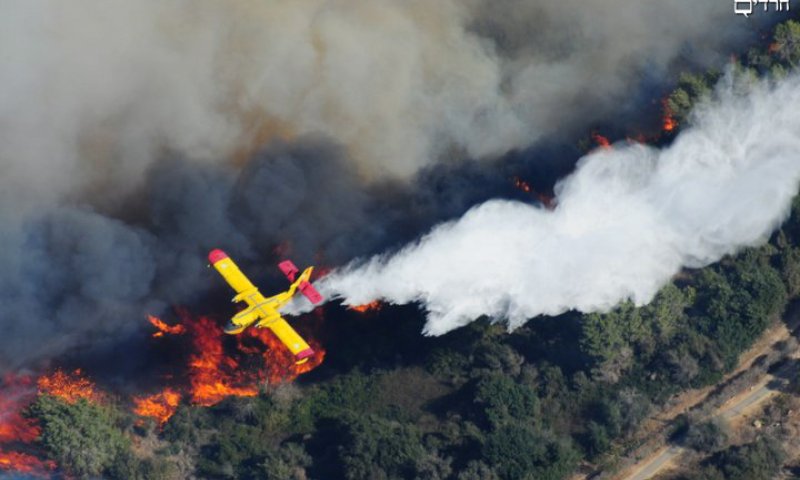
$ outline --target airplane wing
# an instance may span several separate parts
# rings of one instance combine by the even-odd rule
[[[235,263],[230,259],[226,253],[218,249],[213,249],[208,256],[209,261],[220,274],[235,291],[240,295],[246,294],[258,290],[250,281],[241,271]]]
[[[308,358],[314,354],[314,351],[305,341],[284,319],[279,317],[278,319],[272,321],[266,325],[291,352],[294,355],[296,364],[301,364],[307,362]]]
[[[216,249],[209,253],[209,261],[237,293],[234,301],[245,300],[250,306],[234,316],[231,323],[225,331],[231,334],[239,333],[253,322],[260,319],[257,326],[269,328],[292,353],[297,364],[305,363],[314,354],[313,350],[297,332],[280,316],[277,309],[291,298],[298,289],[316,304],[323,299],[308,281],[314,267],[307,268],[299,277],[295,278],[299,270],[291,261],[282,262],[279,266],[286,276],[293,282],[288,290],[269,298],[264,298],[233,261],[222,250]]]

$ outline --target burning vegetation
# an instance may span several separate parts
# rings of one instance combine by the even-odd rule
[[[674,117],[674,114],[667,99],[663,99],[662,102],[662,132],[667,133],[673,132],[676,128],[678,124]]]
[[[226,355],[221,340],[225,334],[215,323],[206,318],[201,318],[191,321],[189,325],[195,350],[189,360],[189,376],[191,385],[190,392],[192,403],[207,406],[215,404],[227,396],[254,396],[258,394],[258,378],[250,377],[246,371],[240,369],[239,363],[234,357]]]
[[[160,426],[168,421],[176,411],[181,400],[181,394],[171,387],[167,387],[163,391],[147,396],[133,398],[134,407],[133,412],[140,417],[150,418],[158,422]]]
[[[175,411],[182,398],[188,398],[191,404],[211,406],[230,396],[249,397],[257,395],[263,386],[293,381],[298,375],[309,371],[323,362],[325,351],[318,345],[314,345],[315,355],[303,365],[295,364],[293,356],[278,339],[266,329],[251,328],[241,335],[227,336],[216,322],[207,317],[192,318],[186,311],[180,311],[181,323],[171,328],[170,334],[188,333],[192,352],[189,356],[185,374],[189,384],[182,386],[171,385],[152,395],[135,398],[135,412],[139,415],[152,418],[163,425]],[[227,340],[233,341],[234,345],[226,347]],[[158,329],[157,323],[150,320]],[[158,325],[165,325],[159,320]]]
[[[523,180],[518,177],[514,177],[513,182],[514,180],[514,186],[521,191],[527,193],[531,193],[532,189],[529,183]]]
[[[52,471],[56,469],[56,464],[52,461],[43,461],[33,455],[14,451],[6,452],[0,450],[0,470],[6,470],[24,474],[35,477],[40,477],[44,478],[49,476]]]
[[[364,313],[377,311],[381,309],[382,305],[380,301],[376,300],[369,303],[365,304],[348,307],[350,311],[351,310],[360,313]]]
[[[34,420],[25,417],[22,413],[25,408],[36,396],[35,380],[30,376],[22,376],[8,375],[3,380],[0,390],[0,471],[11,471],[34,476],[46,477],[56,467],[54,462],[42,460],[31,452],[39,453],[32,443],[39,437],[41,430]]]
[[[43,376],[37,380],[37,384],[40,394],[45,394],[55,396],[68,403],[74,403],[79,400],[83,399],[89,402],[97,402],[101,400],[102,394],[97,391],[94,383],[85,377],[81,369],[77,369],[68,373],[61,370],[56,370],[52,374]]]
[[[12,442],[28,443],[34,441],[39,434],[39,428],[31,421],[23,417],[20,412],[35,395],[36,391],[34,387],[32,378],[28,376],[18,376],[8,375],[3,381],[3,385],[0,391],[0,443],[4,444]]]
[[[179,323],[171,325],[151,315],[153,341],[185,354],[147,389],[123,399],[101,391],[82,369],[55,370],[42,376],[8,376],[0,385],[0,469],[36,476],[49,477],[59,464],[71,476],[116,478],[169,478],[151,464],[134,474],[124,468],[138,431],[158,432],[154,425],[166,427],[162,439],[177,450],[197,448],[198,438],[213,438],[213,446],[193,460],[191,476],[202,478],[263,478],[266,464],[271,479],[291,470],[302,478],[310,465],[325,478],[363,476],[366,471],[383,477],[500,478],[562,478],[589,461],[604,461],[605,451],[616,455],[618,444],[666,393],[658,388],[676,389],[711,382],[763,328],[762,321],[778,314],[777,300],[757,297],[762,291],[779,291],[783,272],[769,270],[779,262],[797,270],[796,257],[786,253],[786,262],[767,251],[757,251],[758,261],[734,260],[724,268],[708,270],[694,282],[698,292],[739,291],[747,311],[705,311],[677,286],[658,298],[653,308],[626,307],[606,314],[583,316],[566,331],[542,332],[531,329],[513,337],[499,334],[500,327],[481,323],[443,340],[419,339],[417,331],[363,332],[339,350],[348,370],[303,390],[285,389],[286,395],[258,395],[268,386],[288,383],[321,363],[326,352],[312,340],[315,355],[300,366],[269,329],[250,329],[237,336],[227,336],[213,319],[179,312]],[[693,82],[663,103],[662,134],[688,124],[685,114],[704,90]],[[629,323],[629,313],[642,321],[641,337],[621,339],[622,349],[605,341]],[[235,198],[262,208],[264,186],[256,181],[253,188]],[[655,356],[655,349],[638,349],[657,341],[686,356],[677,358]],[[555,204],[517,176],[512,186],[538,198],[550,208]],[[390,310],[377,301],[349,308],[360,314]],[[313,163],[324,181],[309,181],[308,192],[330,183],[331,172]],[[716,335],[700,328],[712,314],[719,331],[738,335]],[[334,190],[319,203],[339,207],[341,192]],[[611,140],[595,132],[590,137],[599,148],[611,148]],[[663,312],[680,312],[670,329],[663,329]],[[283,179],[273,171],[281,166],[265,163],[264,177]],[[217,405],[227,397],[246,397],[212,409],[184,407]],[[353,224],[362,227],[370,216],[353,215]],[[142,301],[142,293],[123,299],[128,305]],[[120,278],[131,277],[127,263],[118,269]],[[783,43],[770,45],[769,54],[780,55]],[[532,459],[530,445],[541,445],[541,455]],[[144,284],[153,283],[149,269],[143,267]],[[318,449],[336,438],[335,451]],[[274,252],[283,255],[292,247],[285,243]],[[171,188],[172,176],[155,175]],[[273,225],[273,211],[267,210],[265,225]],[[302,212],[300,226],[316,216]],[[314,251],[317,245],[300,245],[299,250]],[[375,446],[386,447],[385,455],[376,455]],[[335,237],[341,233],[341,225],[333,221]],[[140,428],[133,428],[132,414],[138,416]],[[137,245],[133,236],[112,230]],[[243,233],[273,229],[248,227]],[[336,257],[341,260],[354,252],[347,250]],[[280,211],[290,202],[280,197]],[[729,289],[701,283],[714,281]],[[347,183],[341,191],[357,190]],[[312,148],[308,158],[320,157]],[[613,413],[598,417],[596,410]],[[164,233],[154,228],[153,238]],[[630,385],[649,387],[640,391]]]
[[[245,334],[234,337],[225,334],[216,322],[207,317],[192,317],[187,311],[180,311],[181,324],[169,325],[153,315],[147,319],[157,330],[151,337],[166,340],[173,336],[177,341],[184,334],[189,337],[189,352],[185,365],[176,366],[176,373],[164,377],[163,381],[170,383],[150,395],[134,395],[130,400],[132,414],[141,418],[136,424],[144,425],[143,419],[151,419],[161,427],[174,415],[182,401],[201,406],[211,406],[230,396],[251,397],[258,395],[264,386],[288,382],[318,366],[324,358],[325,351],[314,341],[315,355],[302,365],[295,364],[293,356],[268,329],[250,329]],[[81,369],[69,371],[58,369],[37,378],[33,376],[6,376],[0,389],[0,469],[35,476],[48,477],[57,467],[56,462],[40,460],[43,455],[36,443],[43,431],[35,421],[23,413],[44,396],[51,399],[45,403],[52,408],[60,403],[65,408],[89,409],[96,408],[105,416],[116,407],[106,406],[109,395],[100,391]],[[186,378],[183,382],[174,382],[174,378]]]
[[[185,333],[185,327],[180,324],[172,326],[168,325],[158,318],[152,315],[148,315],[148,321],[158,330],[152,334],[152,337],[156,338],[164,336],[166,334],[172,335],[176,335]]]
[[[606,137],[597,132],[592,132],[591,137],[595,144],[600,148],[611,148],[611,144],[610,140]]]

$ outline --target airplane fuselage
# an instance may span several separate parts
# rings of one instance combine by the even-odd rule
[[[308,288],[308,283],[313,267],[309,267],[293,282],[288,290],[268,298],[263,296],[238,267],[223,251],[217,249],[210,252],[209,260],[212,265],[238,294],[231,301],[247,303],[247,307],[232,317],[231,322],[225,327],[225,332],[229,334],[237,334],[255,323],[256,328],[269,328],[287,347],[295,355],[296,363],[305,363],[314,352],[301,336],[282,318],[279,311],[280,307],[290,300],[298,288]]]

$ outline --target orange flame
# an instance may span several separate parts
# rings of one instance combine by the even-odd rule
[[[599,148],[611,148],[611,144],[608,138],[602,135],[597,132],[593,132],[591,135],[592,140],[597,144]]]
[[[252,328],[247,331],[247,337],[239,337],[237,348],[241,351],[246,353],[259,352],[264,362],[263,371],[258,381],[273,384],[291,382],[301,374],[308,372],[320,365],[324,359],[326,351],[313,341],[309,341],[314,353],[304,364],[297,364],[293,355],[277,337],[268,329],[258,329]],[[246,345],[248,337],[254,339],[257,343],[257,347],[250,347]]]
[[[514,186],[525,193],[533,195],[546,209],[551,210],[555,209],[556,203],[554,197],[545,193],[536,191],[529,183],[517,177],[513,177]],[[364,313],[362,312],[373,310],[378,308],[373,307],[373,304],[378,302],[373,302],[369,304],[352,307],[349,309]]]
[[[185,310],[179,310],[182,331],[190,336],[193,353],[188,358],[188,385],[184,393],[181,387],[168,388],[156,394],[134,398],[135,412],[140,416],[154,418],[163,424],[174,412],[184,395],[191,403],[204,406],[211,406],[230,396],[257,396],[260,384],[290,381],[319,365],[326,354],[315,342],[311,341],[315,354],[302,365],[296,365],[294,355],[267,329],[250,328],[242,334],[232,337],[224,333],[218,323],[206,317],[193,318]]]
[[[217,323],[205,317],[201,317],[195,320],[187,317],[185,321],[192,336],[192,340],[196,353],[192,354],[189,360],[191,391],[191,399],[193,403],[205,406],[214,405],[228,396],[256,396],[259,390],[241,378],[242,373],[236,360],[225,355],[222,341],[224,333]]]
[[[189,356],[189,385],[186,392],[180,387],[168,387],[152,395],[133,397],[134,413],[141,417],[152,418],[163,426],[176,411],[184,394],[195,404],[210,406],[229,396],[254,396],[258,394],[258,385],[265,382],[274,383],[291,381],[321,364],[326,353],[313,339],[310,343],[315,352],[304,364],[297,365],[291,352],[267,329],[251,329],[236,337],[229,355],[225,350],[224,339],[229,338],[215,322],[205,317],[193,319],[185,312],[181,312],[182,324],[173,326],[166,325],[155,317],[149,317],[149,321],[162,333],[189,333],[195,353]],[[23,418],[22,412],[38,393],[53,395],[71,404],[82,399],[93,402],[103,401],[106,397],[84,374],[80,368],[70,372],[59,370],[34,380],[31,376],[6,376],[0,384],[0,471],[11,471],[33,476],[49,477],[57,467],[56,462],[39,460],[35,455],[37,448],[32,443],[40,436],[41,430],[35,420]],[[23,446],[23,451],[15,451]],[[254,365],[253,358],[258,360]]]
[[[348,309],[361,313],[373,312],[379,310],[382,306],[381,301],[376,300],[369,303],[360,305],[352,306],[348,307]]]
[[[156,338],[164,336],[164,334],[176,335],[185,333],[185,328],[183,325],[179,324],[172,326],[168,325],[158,318],[152,315],[148,315],[148,321],[159,330],[153,333],[152,337]]]
[[[530,193],[532,189],[530,185],[526,182],[518,177],[514,177],[514,186],[520,190],[526,193]]]
[[[28,376],[17,376],[9,375],[4,379],[2,389],[0,393],[0,443],[16,442],[29,443],[35,440],[40,435],[40,430],[33,420],[24,418],[20,412],[33,399],[35,392],[32,378]]]
[[[97,402],[101,400],[102,396],[96,389],[95,384],[83,376],[81,369],[77,369],[70,373],[66,373],[61,370],[57,370],[49,375],[40,377],[37,382],[40,393],[44,393],[58,397],[68,403],[75,403],[80,399],[84,399],[90,402]]]
[[[272,384],[294,380],[298,375],[309,371],[321,363],[325,354],[324,350],[313,344],[315,353],[305,364],[297,365],[291,352],[267,329],[250,328],[244,333],[236,337],[237,353],[247,355],[259,354],[263,360],[263,365],[255,369],[242,366],[239,360],[225,354],[223,340],[226,336],[216,322],[204,317],[193,319],[187,317],[185,321],[192,336],[195,352],[189,360],[191,390],[190,394],[192,403],[207,406],[213,405],[229,396],[256,396],[259,391],[259,384],[268,383]],[[255,340],[257,345],[250,345],[249,339]]]
[[[135,414],[142,417],[152,418],[162,425],[167,422],[175,412],[180,402],[181,396],[176,390],[168,387],[161,392],[149,396],[141,397],[134,397],[133,401],[135,406],[134,409]]]
[[[3,380],[0,389],[0,447],[0,471],[8,471],[22,473],[30,476],[49,477],[48,471],[56,469],[56,464],[51,461],[42,461],[32,454],[6,450],[6,444],[13,444],[15,448],[25,446],[33,442],[40,435],[41,431],[35,420],[24,418],[20,412],[32,401],[36,393],[35,385],[32,376],[23,376],[7,375]]]
[[[6,452],[0,450],[0,470],[11,471],[44,478],[50,476],[49,471],[55,470],[56,466],[55,462],[51,461],[43,461],[32,455],[18,452]]]
[[[676,120],[674,119],[674,115],[666,100],[662,100],[663,113],[662,116],[662,130],[665,132],[672,132],[676,128],[678,124]]]

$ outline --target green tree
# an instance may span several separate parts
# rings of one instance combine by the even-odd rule
[[[697,285],[698,297],[697,307],[699,331],[711,339],[728,369],[735,364],[739,354],[750,345],[764,330],[773,318],[785,307],[787,296],[786,289],[779,273],[771,264],[772,256],[775,252],[772,246],[767,246],[760,249],[749,249],[739,255],[736,259],[718,267],[704,269],[699,276]]]
[[[761,437],[753,443],[732,447],[721,452],[714,456],[711,461],[727,480],[767,480],[775,477],[781,468],[786,455],[780,443],[772,437]]]
[[[294,432],[305,433],[314,431],[316,422],[325,418],[336,418],[351,412],[368,412],[376,398],[376,384],[374,376],[365,374],[357,370],[348,373],[336,377],[331,381],[321,386],[306,391],[301,400],[291,405],[289,409],[289,424]]]
[[[800,23],[794,20],[790,20],[777,26],[775,31],[774,40],[774,49],[776,50],[778,58],[786,62],[792,67],[796,67],[800,58]]]
[[[780,251],[779,258],[779,266],[782,279],[786,287],[787,293],[789,297],[797,296],[800,292],[800,248],[795,246],[789,245],[784,232],[780,232],[778,239],[779,244],[783,246]]]
[[[636,308],[631,302],[625,302],[613,311],[604,314],[592,313],[584,316],[582,324],[582,336],[580,340],[581,348],[585,353],[596,359],[599,363],[612,361],[625,349],[630,347],[631,343],[643,335],[643,320],[641,314],[641,309]]]
[[[544,433],[523,425],[507,425],[490,434],[483,449],[484,457],[494,468],[503,480],[550,480],[561,479],[574,469],[580,457],[569,440],[556,438],[550,433]]]
[[[607,427],[591,420],[588,425],[586,435],[586,445],[585,445],[590,456],[596,456],[608,450],[611,444],[611,441]]]
[[[205,429],[209,428],[210,420],[209,409],[195,406],[181,405],[174,414],[164,426],[162,434],[165,439],[178,449],[190,446],[195,446],[199,444],[201,440],[201,434]]]
[[[96,477],[108,472],[117,462],[126,463],[135,462],[130,455],[130,441],[120,428],[123,422],[121,415],[113,406],[91,404],[83,399],[73,403],[67,403],[56,397],[48,395],[40,395],[27,410],[27,415],[36,418],[41,426],[41,434],[38,441],[48,453],[58,464],[72,475],[82,478]],[[135,472],[136,466],[129,466],[131,472]]]
[[[682,74],[679,79],[678,86],[667,99],[666,106],[670,111],[675,119],[680,123],[686,123],[689,118],[692,111],[697,102],[708,98],[712,91],[712,87],[721,76],[716,71],[703,74]]]
[[[457,475],[457,480],[500,480],[500,478],[492,468],[484,463],[479,461],[470,461],[464,469]]]
[[[517,383],[507,376],[495,374],[482,379],[476,384],[474,401],[481,411],[482,415],[489,425],[495,428],[506,423],[532,420],[538,413],[538,399],[534,390],[526,385]]]
[[[302,445],[295,443],[286,443],[276,450],[268,451],[263,464],[263,467],[266,480],[307,480],[306,468],[310,466],[312,462],[311,456],[307,453]]]
[[[706,452],[712,452],[720,449],[727,443],[729,436],[729,429],[727,424],[723,419],[715,418],[698,424],[693,424],[689,426],[685,442],[687,445],[696,450]]]
[[[341,442],[339,449],[339,459],[342,465],[345,477],[349,480],[357,480],[377,478],[398,479],[413,477],[417,466],[425,453],[418,429],[413,426],[383,419],[375,415],[351,414],[340,420]]]

